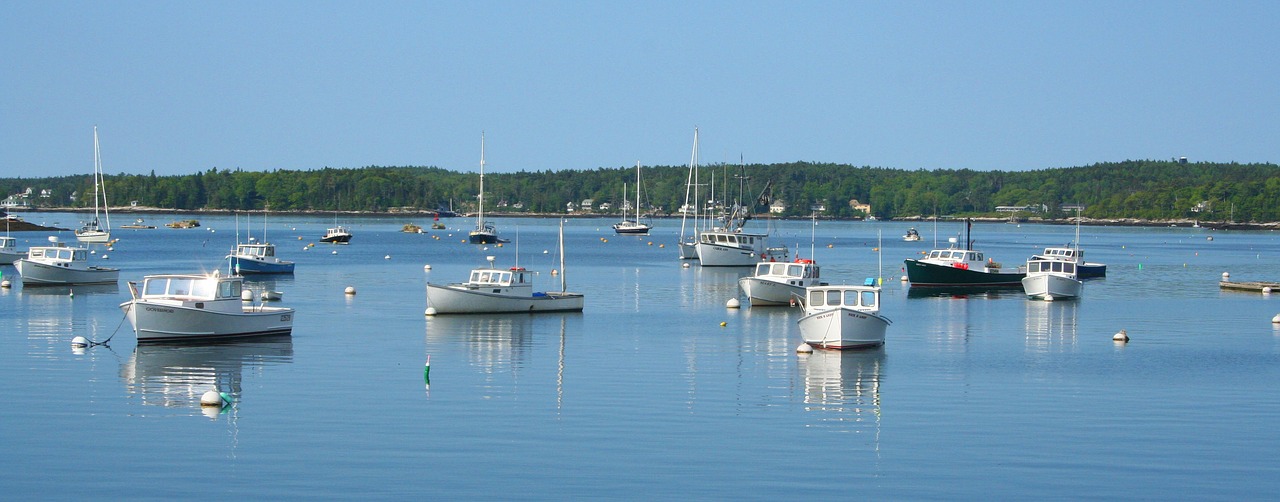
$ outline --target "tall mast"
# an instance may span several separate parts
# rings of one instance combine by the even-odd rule
[[[562,289],[561,292],[563,293],[567,291],[567,285],[565,275],[564,240],[564,218],[560,218],[560,224],[559,233],[560,277]]]
[[[483,204],[484,182],[484,168],[485,164],[484,153],[484,134],[482,130],[481,158],[480,161],[480,176],[479,193],[478,197],[479,207],[477,219],[477,230],[483,229]]]
[[[640,221],[640,161],[637,161],[637,176],[636,191],[637,195],[635,201],[635,211],[636,213],[635,220],[638,225]]]

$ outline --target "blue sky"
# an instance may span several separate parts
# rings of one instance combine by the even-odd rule
[[[1192,161],[1279,162],[1280,149],[1280,61],[1272,54],[1280,44],[1280,2],[1042,2],[784,2],[452,1],[298,2],[77,2],[8,0],[0,4],[0,178],[86,174],[92,170],[92,127],[98,125],[105,172],[187,174],[212,168],[255,170],[426,164],[464,172],[478,169],[481,131],[487,136],[486,159],[491,173],[688,163],[694,127],[700,127],[702,162],[830,162],[912,169],[1028,170],[1110,161],[1188,156]]]

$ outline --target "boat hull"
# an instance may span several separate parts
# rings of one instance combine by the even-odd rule
[[[1079,280],[1060,275],[1041,274],[1039,275],[1029,275],[1021,280],[1024,291],[1028,297],[1038,299],[1059,299],[1076,298],[1080,296],[1083,288],[1083,283]]]
[[[1077,263],[1077,276],[1082,279],[1085,278],[1091,278],[1106,277],[1106,264],[1093,263]]]
[[[908,278],[912,287],[967,287],[972,286],[995,287],[1020,287],[1022,278],[1027,274],[1023,272],[990,272],[968,269],[946,265],[940,265],[907,258],[905,265]]]
[[[84,230],[75,232],[76,239],[80,242],[87,243],[107,243],[111,241],[110,232],[97,230]]]
[[[20,252],[7,250],[0,250],[0,264],[14,264],[18,260],[26,257],[28,255],[24,252]]]
[[[805,298],[806,287],[800,279],[792,279],[796,284],[753,277],[744,277],[739,279],[739,287],[748,298],[751,306],[769,306],[792,305],[794,297]]]
[[[498,313],[547,312],[563,312],[582,311],[584,307],[584,296],[576,293],[562,293],[556,292],[536,293],[531,296],[516,296],[488,293],[477,290],[451,286],[428,284],[426,293],[428,306],[434,309],[436,314],[475,314]]]
[[[166,304],[155,304],[142,300],[133,300],[120,305],[134,329],[138,342],[218,339],[291,334],[293,322],[294,309],[278,307],[244,306],[241,312],[221,312],[199,308]]]
[[[838,307],[832,309],[804,316],[797,321],[804,342],[813,347],[839,350],[876,347],[884,344],[887,328],[891,322],[886,318],[877,314],[844,307]]]
[[[625,224],[622,223],[613,225],[613,228],[618,235],[648,235],[650,231],[651,227],[647,225],[630,223],[632,224]]]
[[[474,231],[469,234],[469,244],[493,244],[503,242],[502,240],[498,238],[496,234],[487,232],[480,232]]]
[[[683,242],[679,243],[680,257],[682,260],[691,259],[698,259],[699,257],[696,243],[689,242],[687,243]]]
[[[118,283],[119,269],[100,267],[74,268],[67,268],[21,259],[14,263],[22,279],[24,286],[52,285],[94,284],[114,284]]]
[[[342,234],[338,235],[326,236],[320,239],[320,242],[324,243],[328,243],[345,244],[350,242],[351,236],[350,234]]]
[[[240,274],[290,274],[294,273],[294,262],[278,261],[274,262],[258,260],[240,256],[233,256],[230,258],[232,270]]]

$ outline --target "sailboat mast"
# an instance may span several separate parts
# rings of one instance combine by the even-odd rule
[[[638,224],[640,221],[640,168],[641,166],[640,161],[637,161],[637,176],[636,191],[637,195],[635,201],[635,220]]]
[[[567,292],[567,285],[565,275],[564,241],[564,219],[560,218],[559,239],[559,243],[560,277],[562,289],[562,293]]]
[[[484,182],[484,168],[485,164],[484,151],[484,134],[482,131],[481,157],[480,162],[480,177],[478,201],[479,205],[476,227],[478,231],[483,229],[483,204]]]

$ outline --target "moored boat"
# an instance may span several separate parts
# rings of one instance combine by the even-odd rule
[[[186,275],[172,274],[145,276],[141,290],[137,290],[136,283],[129,283],[132,300],[119,304],[135,331],[138,342],[159,341],[196,340],[291,334],[294,314],[293,308],[243,304],[241,297],[243,277],[233,275],[227,276],[216,272],[208,275]]]
[[[966,219],[966,245],[962,247],[957,245],[957,237],[950,238],[951,248],[931,250],[923,259],[906,259],[904,264],[911,287],[1020,287],[1022,278],[1026,276],[1024,268],[1006,269],[993,260],[986,258],[983,252],[972,249],[971,241],[968,237],[968,229],[972,224]]]
[[[349,243],[352,235],[345,227],[338,225],[333,228],[327,229],[326,235],[319,240],[324,243],[345,244]]]
[[[640,163],[637,161],[635,217],[632,221],[627,219],[627,210],[628,202],[626,199],[626,188],[624,183],[624,197],[622,211],[623,213],[622,220],[612,226],[617,234],[628,235],[647,235],[651,229],[651,225],[641,222],[640,217],[641,206],[640,201]]]
[[[1077,278],[1078,268],[1074,262],[1049,259],[1033,258],[1027,261],[1027,274],[1021,281],[1025,294],[1031,298],[1051,301],[1058,299],[1077,298],[1082,294],[1083,282]]]
[[[561,264],[559,274],[561,281],[561,292],[534,292],[533,287],[534,272],[518,266],[503,269],[494,267],[495,256],[486,256],[489,266],[472,270],[467,281],[443,285],[427,283],[426,290],[428,315],[447,314],[492,314],[497,313],[582,311],[584,307],[584,294],[566,292],[563,253],[563,222],[561,222]]]
[[[916,228],[912,227],[907,230],[907,232],[903,237],[903,241],[910,242],[915,242],[923,240]]]
[[[820,281],[820,268],[812,259],[797,259],[793,262],[764,262],[756,264],[755,275],[739,278],[739,287],[747,297],[751,306],[788,305],[792,303],[794,297],[804,296],[806,288],[825,284]]]
[[[478,209],[476,225],[475,229],[469,232],[469,243],[474,244],[489,244],[507,242],[498,237],[496,229],[493,223],[484,220],[484,169],[485,165],[484,150],[484,135],[482,134],[479,187],[478,198]]]
[[[119,269],[94,266],[88,263],[89,249],[82,247],[69,247],[58,241],[57,236],[49,236],[52,246],[31,247],[26,258],[18,259],[14,264],[25,286],[91,284],[114,284],[118,282]]]
[[[74,232],[78,241],[86,243],[107,243],[111,241],[109,211],[106,197],[97,130],[95,125],[94,130],[94,219]],[[99,216],[99,210],[101,206],[103,220]]]
[[[874,286],[838,285],[808,287],[805,296],[800,299],[806,314],[797,321],[804,342],[816,348],[849,349],[880,346],[884,344],[887,328],[893,321],[879,314],[881,288]]]
[[[13,264],[14,262],[27,256],[26,252],[17,250],[17,239],[9,236],[0,236],[0,264]]]
[[[230,262],[230,268],[234,273],[243,274],[293,274],[295,266],[294,262],[280,259],[275,254],[276,245],[268,243],[252,243],[237,244],[236,249],[226,257]]]

